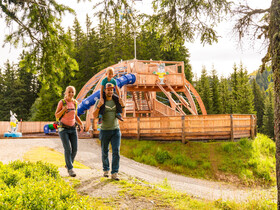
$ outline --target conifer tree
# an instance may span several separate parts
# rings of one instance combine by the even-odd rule
[[[3,102],[4,100],[4,76],[2,72],[3,71],[0,67],[0,101]],[[5,120],[1,118],[4,118],[2,117],[3,115],[2,111],[4,110],[3,103],[0,103],[0,121],[1,121]]]
[[[18,100],[18,105],[21,107],[17,114],[19,118],[25,121],[29,120],[30,116],[30,110],[32,105],[35,101],[38,96],[38,92],[40,87],[40,85],[35,75],[30,72],[27,72],[24,68],[20,68],[18,69],[17,70],[17,78],[16,82],[17,86],[17,91],[16,89],[15,94]]]
[[[15,99],[14,95],[16,86],[17,86],[16,81],[16,72],[14,64],[10,64],[10,63],[8,60],[4,65],[3,80],[3,84],[2,89],[4,101],[3,99],[2,104],[2,108],[0,111],[0,116],[1,120],[6,121],[8,121],[10,117],[10,110],[17,113],[19,111],[20,107],[17,107],[16,102],[15,104]]]
[[[263,123],[264,107],[264,101],[265,95],[264,91],[261,90],[260,87],[256,81],[256,79],[253,79],[252,84],[252,89],[254,97],[254,110],[256,111],[257,121],[257,125],[260,132],[262,127]]]
[[[205,66],[202,67],[201,77],[198,84],[198,91],[201,98],[205,106],[206,110],[208,114],[212,114],[213,112],[212,95],[210,87],[209,76],[208,78],[207,72]]]
[[[263,123],[263,127],[262,129],[264,133],[265,134],[272,138],[274,138],[274,103],[273,88],[271,83],[267,91],[268,92],[268,96],[265,98],[264,109]]]
[[[212,70],[212,71],[210,87],[212,95],[212,102],[213,106],[212,111],[213,114],[217,114],[221,113],[221,102],[219,88],[219,81],[216,70],[215,71],[214,66]]]
[[[229,83],[227,79],[223,77],[221,77],[220,82],[220,87],[219,89],[221,101],[221,113],[223,114],[227,114],[231,113],[231,109],[230,102],[231,104],[230,95],[231,95],[229,89]]]
[[[230,76],[230,94],[230,113],[238,113],[238,106],[237,108],[238,100],[238,70],[236,64],[234,64],[233,68],[233,72]]]
[[[255,113],[254,109],[254,105],[253,100],[254,100],[253,96],[252,89],[249,82],[249,77],[247,71],[244,67],[243,68],[242,62],[239,67],[238,74],[237,93],[237,99],[236,103],[237,105],[237,113],[242,114],[253,114]]]

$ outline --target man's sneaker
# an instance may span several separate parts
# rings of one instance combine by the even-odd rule
[[[69,169],[71,170],[68,170],[68,172],[71,177],[75,177],[76,175],[76,174],[73,169]]]
[[[109,177],[109,171],[104,171],[104,177]]]
[[[116,117],[117,118],[122,121],[124,121],[121,115],[117,114]]]
[[[120,180],[118,177],[118,173],[115,173],[111,175],[111,179],[118,181]]]

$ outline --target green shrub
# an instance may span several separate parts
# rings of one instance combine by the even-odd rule
[[[142,155],[144,150],[142,149],[144,148],[133,148],[132,151],[134,157],[141,157]]]
[[[202,168],[206,170],[211,168],[211,163],[207,161],[208,162],[203,162],[202,164]]]
[[[227,143],[223,145],[223,150],[228,153],[231,153],[234,149],[234,143]]]
[[[252,142],[247,139],[249,138],[241,138],[239,142],[238,142],[240,146],[244,148],[251,149],[252,147]]]
[[[186,158],[184,164],[185,166],[191,169],[193,169],[197,168],[197,164],[196,161],[191,160],[190,158]]]
[[[156,166],[157,165],[157,161],[155,160],[154,156],[147,155],[143,155],[142,158],[142,160],[138,162],[144,162],[144,163],[149,165]]]
[[[163,152],[162,150],[158,148],[158,149],[155,155],[155,158],[158,163],[162,164],[167,160],[171,159],[171,157],[168,151],[164,150]]]
[[[177,155],[173,158],[172,159],[172,164],[174,165],[181,166],[179,165],[184,165],[185,159],[182,155]]]
[[[52,165],[39,162],[35,163],[16,161],[6,165],[0,165],[0,209],[91,209],[90,203],[87,197],[79,196],[76,191],[59,176],[59,173],[56,167]]]

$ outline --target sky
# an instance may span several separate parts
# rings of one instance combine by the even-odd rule
[[[219,76],[228,77],[233,72],[232,68],[235,62],[238,66],[242,62],[243,65],[248,71],[250,73],[258,69],[261,64],[261,60],[264,56],[266,52],[266,47],[262,45],[262,41],[256,40],[253,42],[248,39],[243,39],[242,48],[239,43],[237,36],[232,33],[233,22],[227,21],[220,24],[216,30],[220,37],[217,43],[210,45],[204,45],[200,44],[199,39],[193,43],[185,43],[185,46],[189,49],[190,57],[190,62],[195,77],[200,77],[202,68],[204,65],[209,75],[214,67]],[[90,18],[93,18],[93,10],[92,12],[93,1],[89,2],[80,1],[78,4],[76,0],[68,1],[70,0],[58,0],[58,2],[69,6],[75,9],[77,17],[84,30],[85,30],[85,22],[86,14],[88,14]],[[10,29],[8,28],[1,27],[0,40],[0,68],[3,68],[4,64],[8,59],[11,62],[17,62],[20,53],[23,49],[16,49],[8,44],[4,47],[2,47],[4,38],[4,34],[8,33]],[[135,1],[135,7],[149,14],[152,14],[151,0],[144,0],[140,1]],[[253,8],[269,8],[271,1],[269,0],[247,0],[248,4]],[[74,16],[68,14],[63,19],[62,23],[65,28],[73,25]],[[0,25],[5,25],[2,19],[0,19]],[[93,24],[97,21],[93,19]],[[241,0],[239,1],[245,2]]]

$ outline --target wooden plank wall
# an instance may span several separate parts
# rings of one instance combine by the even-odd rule
[[[221,140],[230,139],[232,140],[244,137],[249,137],[254,138],[256,134],[256,115],[233,115],[227,114],[221,115],[196,115],[198,116],[191,115],[185,116],[163,117],[134,118],[125,118],[125,122],[120,122],[120,127],[123,137],[128,137],[140,139],[169,140],[179,140],[185,143],[194,140]],[[94,126],[93,131],[94,136],[97,137],[99,132],[96,130],[96,126]],[[97,121],[96,119],[93,124],[96,125]]]
[[[125,122],[120,122],[120,127],[123,137],[128,137],[140,139],[169,140],[179,140],[185,143],[194,140],[215,140],[230,139],[232,140],[244,137],[249,137],[254,138],[256,134],[256,115],[218,114],[220,115],[196,115],[164,117],[130,118],[125,118]],[[51,124],[54,122],[19,122],[18,128],[18,132],[27,133],[33,133],[44,132],[43,128],[47,124]],[[5,121],[0,121],[0,134],[2,137],[4,133],[8,131],[9,126],[9,122]],[[93,125],[93,134],[96,138],[99,132],[97,129],[97,119],[95,119]]]
[[[18,127],[17,132],[26,133],[37,133],[44,132],[44,127],[46,124],[50,124],[54,123],[53,121],[49,122],[43,122],[45,121],[38,122],[40,121],[36,121],[34,122],[18,122]],[[0,121],[0,136],[1,136],[5,135],[3,134],[9,131],[7,130],[10,130],[10,122],[8,121]]]

